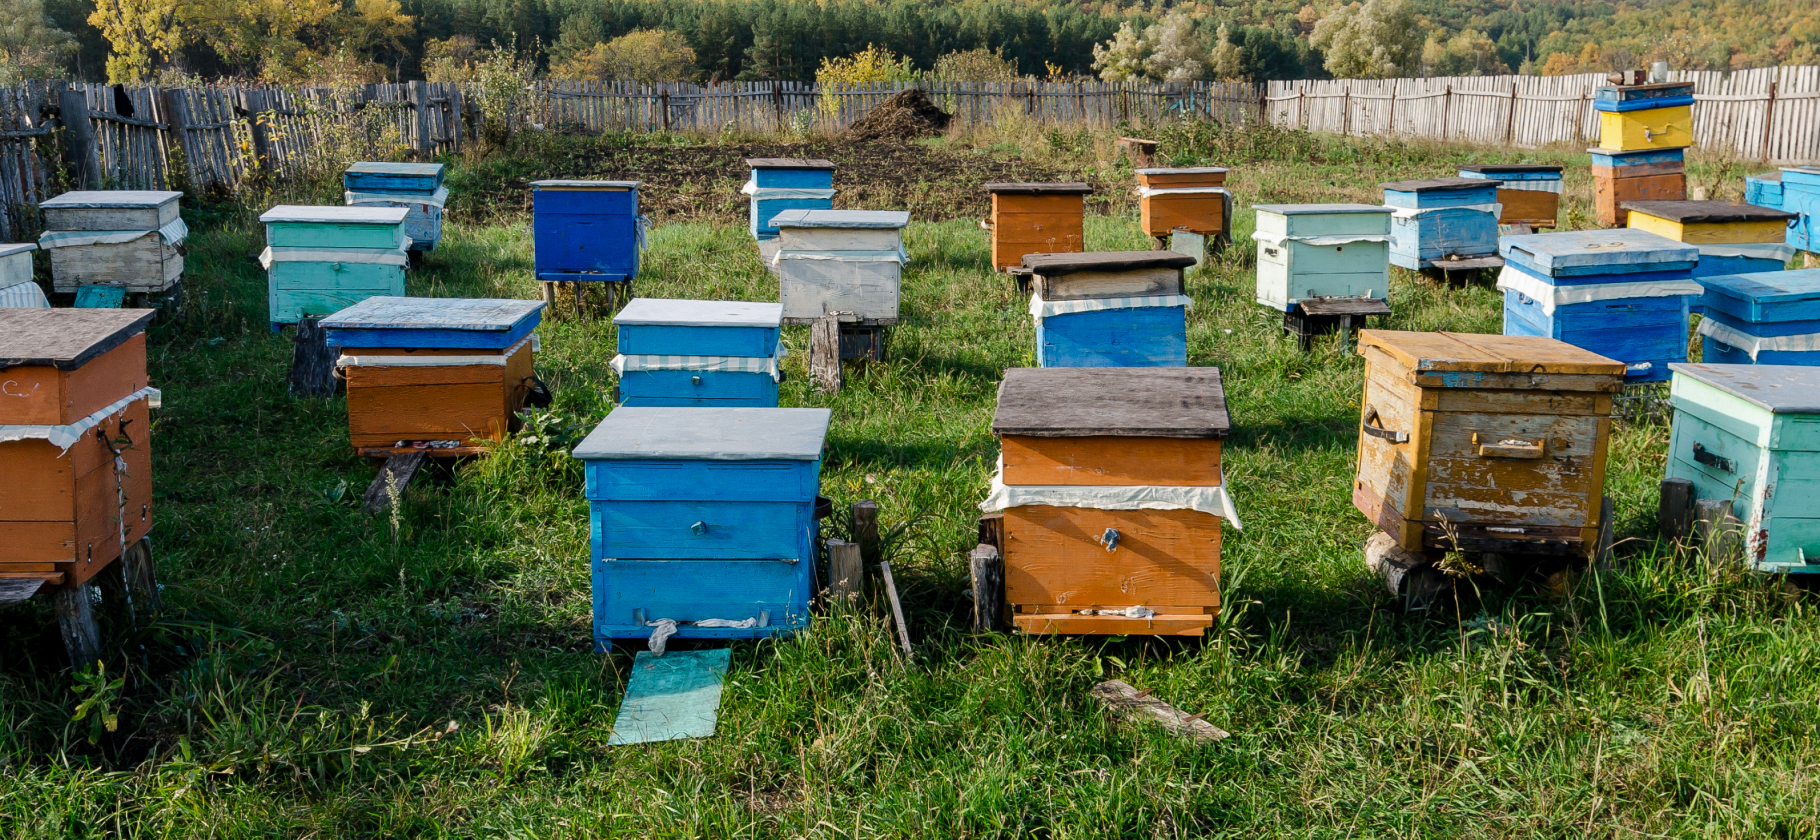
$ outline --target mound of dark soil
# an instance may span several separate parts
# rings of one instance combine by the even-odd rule
[[[912,88],[890,96],[864,117],[848,128],[844,136],[850,140],[908,140],[938,135],[945,131],[953,117],[935,105],[922,89]]]

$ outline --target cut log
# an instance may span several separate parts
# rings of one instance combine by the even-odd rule
[[[1661,535],[1671,542],[1685,539],[1692,526],[1694,512],[1695,490],[1692,480],[1681,478],[1670,478],[1662,481],[1660,485],[1659,517]]]
[[[854,536],[864,562],[869,565],[875,565],[882,560],[879,524],[879,506],[875,500],[862,500],[854,503],[852,507],[853,529]]]
[[[289,394],[295,398],[331,398],[336,392],[335,366],[336,354],[326,345],[326,331],[319,326],[319,317],[303,317],[297,324],[293,338],[293,360],[289,378]]]
[[[829,599],[836,604],[848,605],[857,601],[863,592],[864,568],[861,558],[861,546],[856,543],[830,538],[827,542],[829,561]]]
[[[72,585],[51,590],[53,608],[58,618],[60,633],[73,668],[78,669],[86,668],[100,659],[102,647],[100,630],[93,610],[93,588],[87,583]]]
[[[1390,594],[1400,599],[1407,611],[1420,612],[1429,610],[1439,605],[1443,596],[1452,589],[1452,580],[1435,567],[1431,558],[1405,550],[1389,535],[1381,531],[1372,534],[1365,547],[1366,566],[1383,582]]]
[[[377,514],[385,511],[393,505],[394,500],[402,497],[409,484],[428,458],[428,450],[414,450],[390,455],[380,470],[378,475],[366,491],[363,500],[365,509],[368,513]]]
[[[829,314],[817,319],[811,327],[810,376],[812,386],[820,392],[837,395],[843,386],[840,353],[840,325],[837,315]]]
[[[1005,606],[1004,573],[1004,562],[997,548],[991,545],[980,545],[970,553],[969,562],[972,583],[974,626],[976,630],[986,632],[996,631],[1003,626]]]
[[[1230,733],[1147,694],[1120,680],[1109,680],[1095,685],[1089,692],[1090,696],[1119,716],[1132,720],[1153,722],[1161,725],[1170,732],[1190,739],[1196,743],[1207,743],[1228,738]]]

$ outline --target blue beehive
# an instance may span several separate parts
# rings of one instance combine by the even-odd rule
[[[629,302],[616,317],[619,353],[611,363],[619,378],[619,404],[634,406],[774,407],[778,404],[779,358],[783,353],[780,336],[783,308],[781,304],[728,301],[673,300],[640,298]]]
[[[794,631],[808,625],[819,534],[815,514],[821,454],[831,415],[828,409],[625,407],[615,409],[571,454],[585,463],[585,496],[590,503],[594,638],[602,651],[615,639],[648,638],[654,624],[673,620],[680,638],[758,638]]]
[[[533,182],[534,271],[538,280],[549,282],[603,281],[612,282],[633,280],[638,273],[647,220],[638,213],[638,181],[548,180]]]
[[[1820,365],[1820,268],[1703,277],[1705,315],[1698,330],[1702,338],[1702,360],[1707,364]]]
[[[1643,85],[1601,86],[1594,89],[1594,109],[1603,113],[1622,113],[1690,106],[1695,105],[1694,82],[1669,82]]]
[[[1782,209],[1783,193],[1782,173],[1778,171],[1746,177],[1745,202],[1754,205],[1774,209]]]
[[[1192,302],[1184,293],[1183,270],[1194,263],[1194,258],[1168,251],[1026,254],[1022,263],[1032,274],[1031,314],[1035,320],[1038,364],[1043,367],[1158,367],[1187,365],[1185,312]]]
[[[1500,181],[1478,178],[1436,178],[1382,184],[1386,206],[1393,209],[1389,263],[1413,270],[1427,268],[1437,261],[1452,259],[1474,259],[1494,255],[1498,249],[1498,214],[1497,191]]]
[[[1781,209],[1798,214],[1798,218],[1789,229],[1785,243],[1800,251],[1820,252],[1820,167],[1804,167],[1786,168],[1782,169],[1783,201]]]
[[[409,240],[407,248],[412,251],[431,251],[440,240],[442,233],[442,216],[450,191],[443,185],[444,165],[434,163],[359,162],[344,171],[344,204],[354,206],[403,208],[407,210],[404,231]]]
[[[1691,276],[1699,254],[1695,248],[1640,229],[1621,229],[1506,236],[1500,240],[1500,251],[1506,262],[1497,286],[1505,292],[1504,335],[1551,337],[1627,364],[1626,382],[1663,381],[1669,379],[1669,364],[1686,361],[1690,302],[1704,290]]]
[[[756,240],[778,237],[779,231],[771,222],[773,217],[784,210],[832,210],[834,164],[826,159],[758,158],[744,161],[752,169],[749,179],[742,188],[742,192],[750,197],[750,231]]]

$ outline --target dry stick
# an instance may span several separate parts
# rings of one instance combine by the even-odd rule
[[[1159,724],[1172,733],[1186,737],[1197,743],[1207,743],[1229,737],[1229,733],[1202,720],[1202,714],[1188,714],[1170,704],[1150,696],[1147,691],[1140,691],[1120,680],[1110,680],[1095,685],[1089,692],[1090,696],[1120,716],[1135,720],[1148,720]]]
[[[908,659],[914,657],[914,651],[912,647],[905,619],[891,570],[888,562],[880,562],[879,567],[881,576],[885,584],[887,594],[897,628],[901,644]]]

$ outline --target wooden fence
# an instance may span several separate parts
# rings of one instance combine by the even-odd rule
[[[1603,73],[1555,77],[1509,76],[1379,80],[1270,81],[1265,98],[1267,117],[1273,124],[1355,136],[1396,135],[1531,148],[1548,145],[1592,146],[1598,142],[1599,118],[1593,107],[1593,89],[1608,83]],[[1736,71],[1670,72],[1670,80],[1695,83],[1694,130],[1697,147],[1745,159],[1784,164],[1820,163],[1820,67],[1802,66]]]

